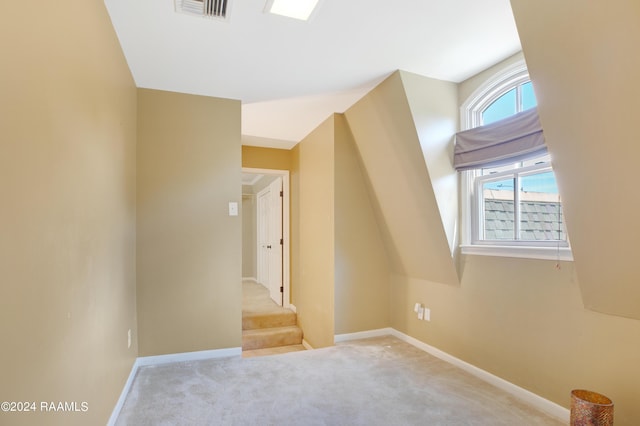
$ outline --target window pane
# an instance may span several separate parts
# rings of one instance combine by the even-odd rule
[[[487,107],[482,113],[482,124],[488,124],[510,116],[516,113],[516,89],[514,88],[500,97]]]
[[[520,240],[566,240],[562,216],[562,212],[556,180],[552,171],[520,177]]]
[[[532,83],[529,82],[522,85],[521,87],[522,109],[523,111],[531,108],[537,105],[537,101],[535,95]]]
[[[514,223],[514,178],[509,178],[501,180],[483,183],[482,187],[484,202],[484,232],[483,239],[488,240],[512,240],[515,238]]]

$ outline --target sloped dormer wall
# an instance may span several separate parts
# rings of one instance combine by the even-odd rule
[[[640,145],[637,128],[640,92],[640,58],[636,53],[640,39],[640,3],[633,1],[609,2],[568,2],[511,0],[529,71],[538,97],[540,118],[552,157],[561,195],[583,302],[586,308],[607,314],[640,319],[640,270],[637,266],[640,225],[636,218],[640,209],[636,172],[640,155]]]
[[[453,166],[454,135],[458,128],[457,84],[433,79],[400,70],[402,81],[425,163],[427,167],[429,178],[441,220],[441,225],[445,233],[450,252],[455,259],[457,252],[457,248],[459,240],[459,212],[458,175]]]
[[[456,176],[446,152],[455,131],[457,111],[457,94],[455,85],[406,73],[396,72],[350,108],[345,115],[355,141],[371,190],[375,208],[393,273],[448,284],[458,285],[459,281],[453,254],[456,242],[455,229],[458,215],[457,206]]]

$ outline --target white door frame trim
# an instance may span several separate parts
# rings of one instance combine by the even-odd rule
[[[283,306],[289,309],[291,305],[290,294],[290,210],[290,172],[287,170],[249,168],[242,167],[242,172],[260,174],[281,176],[283,183],[283,242],[283,272],[282,276],[284,291],[283,299],[284,301]]]

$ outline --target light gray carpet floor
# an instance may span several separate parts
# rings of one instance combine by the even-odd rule
[[[523,403],[519,400],[455,367],[393,337],[383,337],[345,343],[329,348],[257,358],[234,357],[142,367],[138,371],[117,422],[117,426],[128,425],[397,425],[498,426],[559,425],[563,423]]]

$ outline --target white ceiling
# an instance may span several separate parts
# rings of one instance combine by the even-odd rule
[[[173,0],[105,0],[133,76],[138,87],[242,100],[242,131],[245,142],[268,146],[289,147],[301,139],[334,112],[343,112],[369,90],[395,70],[400,69],[439,79],[460,82],[521,49],[509,0],[321,0],[319,9],[309,22],[263,13],[266,0],[230,0],[229,20],[225,22],[176,13]]]

